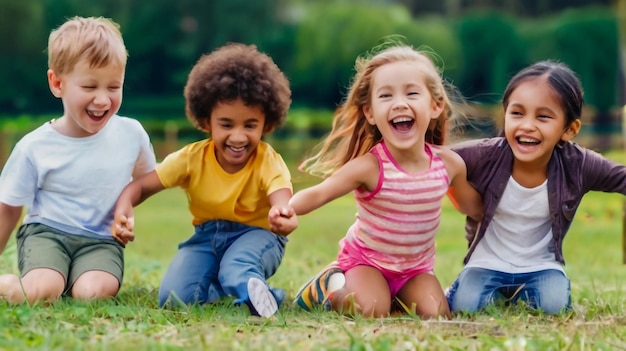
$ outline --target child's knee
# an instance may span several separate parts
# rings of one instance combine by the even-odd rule
[[[120,284],[118,280],[112,275],[105,272],[100,271],[96,272],[87,272],[82,274],[76,281],[72,287],[71,292],[71,296],[76,299],[80,299],[84,300],[100,298],[106,298],[115,296],[119,290]]]

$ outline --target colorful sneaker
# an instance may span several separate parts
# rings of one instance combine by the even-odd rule
[[[294,300],[294,304],[296,304],[307,311],[312,311],[317,306],[323,306],[325,310],[331,310],[331,304],[330,297],[332,293],[342,288],[345,284],[345,276],[343,272],[338,266],[336,261],[328,265],[319,273],[303,285],[298,291]]]
[[[278,310],[278,306],[276,300],[266,284],[263,280],[253,277],[248,280],[247,286],[250,303],[251,314],[267,318],[273,316]]]

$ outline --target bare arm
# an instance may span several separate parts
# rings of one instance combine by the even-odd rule
[[[134,240],[134,213],[133,208],[141,203],[149,197],[165,189],[158,177],[156,171],[153,171],[134,180],[124,188],[117,201],[114,213],[114,222],[112,230],[113,237],[118,241],[124,245],[128,242]]]
[[[336,172],[317,185],[301,190],[295,194],[289,203],[294,210],[296,214],[300,215],[308,213],[339,197],[344,195],[361,186],[368,190],[372,190],[377,186],[379,174],[378,163],[374,155],[366,154],[347,163]]]
[[[482,196],[471,186],[467,180],[467,171],[465,163],[461,157],[453,151],[446,149],[442,149],[440,155],[445,163],[451,180],[449,193],[454,197],[453,201],[459,211],[478,222],[482,219],[483,211]]]
[[[0,254],[4,251],[12,233],[16,226],[21,216],[22,212],[22,206],[11,206],[0,202]]]

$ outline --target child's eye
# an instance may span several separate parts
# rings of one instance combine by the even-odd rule
[[[257,128],[257,127],[256,123],[255,125],[246,125],[247,130],[248,129],[253,130]]]
[[[387,98],[391,96],[391,94],[385,93],[381,94],[380,93],[379,98]]]
[[[408,95],[419,95],[419,92],[415,91],[412,91],[407,94]]]

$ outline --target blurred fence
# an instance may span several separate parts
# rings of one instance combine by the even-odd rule
[[[296,160],[303,158],[311,148],[321,140],[328,131],[320,128],[306,129],[299,129],[283,127],[265,138],[269,142],[282,154],[285,159]],[[166,123],[158,128],[146,128],[152,142],[157,159],[160,160],[168,154],[191,142],[206,138],[206,134],[189,126],[180,127],[175,123]],[[587,128],[583,128],[581,134],[575,137],[574,141],[581,145],[601,152],[618,149],[626,149],[626,132],[622,132],[617,128],[607,133],[598,134]],[[0,167],[3,167],[13,147],[28,131],[19,131],[10,127],[4,127],[0,132]],[[468,134],[468,138],[488,137],[491,130]]]

